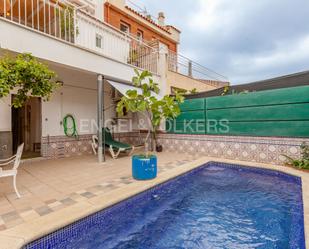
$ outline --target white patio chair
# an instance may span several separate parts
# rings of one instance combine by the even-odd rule
[[[12,176],[13,178],[13,184],[15,192],[18,198],[20,198],[21,197],[17,189],[16,185],[16,181],[17,171],[20,164],[21,158],[23,151],[24,143],[22,143],[22,144],[18,146],[17,153],[13,156],[9,158],[5,159],[1,159],[0,162],[0,178],[3,177],[7,177]],[[13,163],[13,168],[8,170],[3,170],[1,167],[1,166],[5,166],[10,164]]]
[[[97,135],[92,135],[92,144],[91,142],[92,149],[95,155],[97,154],[98,144],[98,139]]]

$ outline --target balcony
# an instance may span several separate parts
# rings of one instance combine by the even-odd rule
[[[204,82],[215,87],[222,87],[228,85],[228,78],[210,69],[205,67],[178,53],[176,53],[172,51],[168,51],[168,70],[171,72],[177,73],[191,78],[199,81]]]
[[[137,39],[132,36],[123,33],[115,29],[109,25],[97,19],[93,16],[85,12],[80,8],[65,1],[37,0],[0,0],[0,20],[10,22],[15,24],[40,33],[63,42],[68,43],[95,53],[115,61],[133,66],[140,69],[150,71],[156,74],[158,73],[158,50]]]

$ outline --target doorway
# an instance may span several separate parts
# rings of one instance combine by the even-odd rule
[[[19,108],[12,108],[12,122],[13,144],[13,148],[14,154],[16,151],[19,144],[24,143],[24,147],[23,158],[32,158],[41,156],[41,134],[42,130],[41,113],[41,98],[35,97],[30,97],[26,102],[23,107]],[[12,102],[14,99],[14,94],[12,97]]]

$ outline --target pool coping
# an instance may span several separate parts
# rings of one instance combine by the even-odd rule
[[[71,206],[50,214],[22,224],[12,228],[0,232],[0,240],[1,248],[10,249],[15,249],[20,248],[28,243],[76,221],[99,211],[137,194],[185,173],[204,164],[212,161],[225,163],[236,164],[245,166],[263,168],[275,170],[296,176],[301,177],[302,181],[302,190],[304,217],[305,240],[306,248],[309,248],[309,173],[297,170],[289,167],[279,166],[268,164],[233,160],[210,157],[202,157],[192,162],[187,163],[178,167],[162,173],[155,179],[148,181],[137,181],[129,185],[119,188],[97,197],[77,203]],[[7,247],[2,247],[3,244]]]

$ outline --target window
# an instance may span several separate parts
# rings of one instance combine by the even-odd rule
[[[102,36],[98,34],[96,34],[96,47],[98,48],[102,48]]]
[[[130,25],[123,22],[121,22],[120,26],[120,30],[125,33],[129,34],[130,32]]]
[[[139,30],[137,32],[137,39],[140,41],[144,40],[143,39],[143,31]]]

